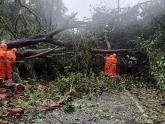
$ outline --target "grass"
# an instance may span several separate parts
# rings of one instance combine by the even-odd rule
[[[70,75],[64,76],[59,77],[57,80],[49,82],[49,89],[47,90],[41,89],[37,89],[33,84],[29,89],[24,92],[24,94],[15,96],[15,97],[10,99],[10,102],[6,105],[1,107],[1,118],[7,120],[11,120],[11,117],[6,114],[8,109],[18,107],[22,108],[26,111],[24,116],[28,116],[32,115],[37,118],[42,116],[46,112],[43,108],[44,105],[46,105],[51,102],[56,102],[63,98],[64,95],[72,88],[77,92],[73,94],[72,95],[63,108],[58,110],[69,114],[70,113],[74,112],[77,107],[77,106],[74,102],[74,104],[71,103],[75,100],[87,98],[87,101],[95,97],[97,98],[104,92],[110,92],[115,91],[119,93],[122,93],[125,89],[133,91],[139,91],[140,89],[145,91],[148,89],[154,89],[154,85],[148,81],[147,80],[146,78],[142,77],[123,77],[117,76],[113,78],[109,78],[106,74],[102,73],[99,74],[101,75],[96,75],[92,73],[90,75],[86,75],[79,73],[71,73]],[[96,114],[96,116],[103,116],[103,114],[97,114],[104,110],[98,107],[101,106],[96,104],[97,105],[91,105],[91,107],[87,109],[89,110],[95,108],[95,112],[92,111],[93,114]],[[83,104],[79,106],[78,106],[81,110],[85,109]],[[26,119],[23,117],[25,120],[29,120],[28,118]],[[109,111],[111,110],[107,110],[105,111]],[[87,106],[89,105],[84,105]]]

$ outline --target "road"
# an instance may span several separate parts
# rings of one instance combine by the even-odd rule
[[[149,123],[153,123],[164,124],[165,122],[165,107],[160,105],[163,101],[162,96],[158,99],[154,99],[152,98],[157,98],[156,95],[156,91],[154,95],[153,96],[154,91],[150,91],[147,95],[145,93],[141,92],[137,92],[137,94],[135,95],[142,94],[139,98],[134,95],[131,94],[134,99],[135,97],[136,102],[125,92],[123,93],[114,92],[112,93],[104,93],[99,97],[93,97],[92,100],[87,100],[86,98],[80,99],[78,99],[72,102],[72,104],[75,108],[74,112],[70,113],[65,113],[65,112],[61,110],[57,110],[50,112],[46,112],[43,118],[38,119],[34,120],[34,122],[32,123],[39,124],[91,124],[134,124]],[[139,106],[143,110],[143,114],[140,109],[139,111]],[[154,109],[156,108],[160,107],[159,108],[158,110]],[[138,107],[136,103],[137,101]],[[141,101],[138,100],[140,99]]]

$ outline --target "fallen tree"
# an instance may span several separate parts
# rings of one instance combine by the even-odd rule
[[[19,39],[9,40],[6,42],[8,46],[9,49],[14,48],[19,48],[26,47],[32,45],[34,45],[40,43],[47,43],[52,44],[56,47],[49,49],[51,48],[41,49],[26,49],[23,51],[18,51],[17,54],[18,58],[32,58],[45,55],[51,53],[58,54],[60,54],[58,55],[72,52],[75,48],[74,44],[63,42],[57,39],[55,36],[64,31],[68,29],[70,29],[82,27],[90,27],[98,25],[99,24],[89,22],[73,21],[71,20],[78,14],[76,13],[66,19],[64,24],[60,27],[57,28],[53,31],[46,34],[41,34],[41,33],[30,37]],[[96,49],[90,48],[92,49],[88,49],[91,53],[96,54],[100,53],[103,54],[111,54],[115,52],[116,53],[127,53],[135,50],[126,49],[108,50],[100,49]],[[36,19],[39,25],[40,25],[40,19],[36,14],[35,12],[34,12],[29,8],[21,3],[21,0],[19,0],[19,2],[20,6],[28,10]],[[101,25],[106,25],[111,20],[107,19],[109,20],[103,20],[105,21],[98,23]],[[83,50],[84,48],[80,46],[80,49]],[[119,18],[117,17],[116,16],[112,18]],[[113,29],[115,29],[115,26],[113,26]],[[138,4],[137,6],[139,7]],[[120,16],[122,16],[121,14]]]

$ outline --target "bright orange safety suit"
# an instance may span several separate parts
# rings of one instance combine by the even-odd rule
[[[4,80],[6,75],[6,57],[7,49],[7,45],[5,43],[1,43],[0,46],[0,79]]]
[[[12,50],[8,50],[7,53],[7,57],[5,58],[7,58],[6,62],[7,68],[7,76],[8,80],[11,80],[12,78],[12,65],[15,64],[16,60],[16,51],[17,51],[14,47]]]
[[[106,73],[108,74],[110,65],[109,60],[110,62],[110,56],[106,56],[105,58],[104,56],[105,61],[105,65],[104,68]]]
[[[115,54],[105,57],[105,72],[111,77],[115,76],[117,73],[117,69],[118,59],[116,54]]]

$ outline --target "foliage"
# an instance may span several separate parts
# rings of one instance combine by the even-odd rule
[[[52,85],[56,86],[56,92],[61,93],[59,94],[64,94],[72,87],[75,89],[77,97],[81,97],[88,94],[91,97],[90,95],[94,94],[95,95],[99,95],[103,92],[106,91],[117,90],[122,91],[125,89],[131,90],[132,89],[138,89],[136,88],[143,89],[154,88],[154,84],[146,78],[142,77],[136,77],[136,78],[131,76],[129,77],[123,77],[117,76],[113,78],[111,78],[108,76],[103,72],[102,72],[98,75],[97,75],[93,73],[88,74],[88,75],[80,73],[72,73],[66,76],[64,76],[58,77],[57,81],[51,82]]]
[[[51,0],[47,1],[43,0],[37,1],[39,0],[30,0],[29,2],[29,6],[32,7],[39,16],[41,18],[42,26],[45,29],[43,30],[49,31],[54,29],[58,27],[57,26],[61,25],[64,21],[65,17],[65,13],[67,9],[64,5],[62,0]]]
[[[17,107],[25,108],[27,109],[33,106],[35,106],[43,104],[47,102],[48,100],[49,99],[45,99],[46,95],[46,92],[42,90],[30,89],[32,90],[28,90],[24,95],[24,96],[17,97],[16,99],[12,99],[12,103],[11,101],[9,104],[8,103],[6,107],[10,108]]]
[[[30,108],[34,106],[43,105],[53,101],[57,101],[63,97],[70,89],[74,89],[76,93],[72,96],[69,96],[69,102],[75,98],[81,98],[87,95],[90,100],[94,96],[99,96],[104,92],[110,92],[116,90],[121,91],[126,90],[158,88],[165,89],[165,43],[164,45],[165,33],[163,27],[160,22],[164,22],[164,1],[158,0],[162,2],[154,2],[150,4],[143,5],[143,7],[151,11],[154,5],[154,13],[156,17],[156,22],[154,17],[144,11],[140,12],[138,6],[123,9],[120,13],[115,10],[108,11],[111,9],[102,7],[97,9],[96,8],[89,27],[70,31],[60,34],[55,38],[66,41],[75,45],[74,53],[68,54],[61,56],[50,56],[29,60],[25,60],[24,68],[21,71],[22,64],[18,64],[21,65],[19,69],[15,68],[13,75],[15,82],[22,82],[19,76],[20,75],[29,81],[29,83],[32,87],[25,92],[24,96],[14,97],[10,103],[5,106],[9,108],[16,107]],[[41,28],[41,33],[53,30],[63,23],[66,19],[66,14],[65,16],[66,9],[61,0],[52,0],[48,1],[42,0],[29,0],[25,5],[34,10],[41,19],[41,25],[39,25],[32,14],[27,11],[29,10],[24,11],[15,0],[5,5],[0,5],[0,36],[1,34],[0,40],[5,39],[13,39],[15,34],[17,38],[28,37],[37,33],[39,28]],[[151,76],[156,80],[149,80],[150,77],[143,77],[125,76],[127,75],[120,76],[118,75],[112,78],[108,77],[104,72],[99,73],[103,68],[100,63],[99,70],[96,74],[94,70],[96,67],[96,62],[103,63],[103,57],[102,62],[97,58],[89,53],[88,48],[107,48],[105,41],[108,40],[111,45],[112,49],[119,48],[138,48],[142,51],[148,54],[150,65]],[[45,91],[42,89],[37,89],[33,87],[36,82],[42,80],[45,82],[49,82],[49,90]],[[52,48],[52,45],[39,43],[39,44],[28,47],[34,49]],[[68,105],[64,106],[63,111],[70,113],[74,111],[75,106],[69,103]],[[21,17],[16,24],[16,21],[21,10],[22,11]],[[155,31],[154,27],[159,23],[160,27],[159,29]],[[132,42],[130,41],[139,36],[141,36],[136,41]],[[83,46],[84,50],[78,50]],[[156,32],[153,38],[152,35]],[[134,44],[137,43],[137,46]],[[5,20],[5,24],[3,20]]]
[[[36,89],[34,83],[31,83],[32,87],[25,92],[24,95],[12,100],[13,101],[6,106],[9,107],[18,107],[29,108],[33,106],[44,105],[50,102],[54,97],[54,100],[58,100],[62,98],[71,88],[75,90],[76,93],[72,96],[71,95],[70,100],[67,101],[70,102],[75,98],[82,98],[86,96],[90,99],[94,96],[99,96],[104,92],[110,92],[116,90],[120,91],[124,91],[125,89],[129,90],[138,89],[150,89],[155,88],[153,84],[145,78],[140,77],[142,78],[128,77],[122,77],[118,76],[111,78],[108,76],[103,72],[102,72],[98,75],[97,75],[93,73],[88,74],[88,75],[81,73],[71,73],[66,76],[67,75],[62,75],[55,80],[50,82],[49,83],[49,89],[50,90],[46,91],[43,89]],[[73,108],[75,107],[70,104],[64,108],[65,113],[66,112],[70,112],[75,109]]]
[[[63,110],[63,111],[67,113],[71,113],[75,111],[74,105],[68,105],[64,107]]]
[[[67,10],[62,1],[63,0],[52,0],[48,1],[42,0],[21,0],[22,3],[29,8],[23,7],[19,4],[18,0],[5,0],[5,2],[3,3],[4,0],[2,0],[2,2],[0,4],[0,11],[1,15],[0,16],[0,33],[1,35],[0,40],[7,39],[11,39],[16,38],[14,39],[30,36],[37,33],[42,31],[46,32],[52,30],[56,28],[64,22],[66,16],[65,15],[66,10]],[[31,14],[34,13],[36,14]]]
[[[151,76],[152,76],[156,79],[157,83],[157,86],[162,89],[165,89],[165,52],[164,50],[165,46],[164,42],[165,36],[164,30],[163,32],[160,28],[158,28],[155,33],[154,37],[151,39],[147,41],[143,41],[145,40],[141,38],[138,38],[137,43],[140,47],[139,48],[144,51],[147,52],[147,53],[149,57],[150,66],[151,72]]]
[[[39,58],[27,61],[25,65],[27,70],[29,71],[29,75],[25,72],[19,72],[22,76],[26,75],[26,78],[29,77],[35,80],[54,80],[60,75],[64,75],[58,78],[58,82],[64,82],[60,88],[60,92],[65,92],[70,85],[69,81],[77,80],[76,73],[82,73],[82,78],[85,74],[85,80],[89,78],[93,79],[89,84],[93,85],[91,82],[97,82],[95,79],[97,76],[92,77],[90,73],[94,70],[93,67],[95,68],[97,60],[92,57],[88,50],[84,50],[80,51],[78,48],[82,46],[87,49],[92,47],[101,48],[106,48],[106,43],[104,42],[107,38],[113,48],[130,48],[135,47],[135,42],[129,42],[133,39],[138,36],[142,36],[145,40],[151,37],[154,31],[154,26],[157,25],[157,21],[148,13],[144,10],[140,11],[138,5],[130,8],[125,8],[119,13],[116,9],[112,10],[109,8],[102,7],[94,9],[95,13],[93,15],[90,26],[86,28],[79,29],[75,31],[69,31],[57,36],[59,39],[63,39],[65,41],[73,43],[77,48],[74,53],[70,55],[47,57],[43,58]],[[11,1],[6,4],[0,5],[1,17],[1,22],[5,21],[8,24],[0,23],[1,39],[5,38],[9,39],[13,39],[12,30],[18,38],[30,36],[36,33],[39,27],[38,23],[29,11],[22,9],[17,1]],[[55,29],[65,21],[66,17],[65,13],[67,9],[66,9],[61,0],[53,0],[49,1],[39,0],[29,0],[29,2],[24,2],[25,6],[26,5],[36,13],[41,19],[42,31],[45,32]],[[150,64],[152,72],[155,76],[158,82],[158,86],[164,87],[164,54],[163,50],[164,46],[163,39],[165,33],[158,31],[152,41],[147,41],[147,45],[143,51],[147,51],[150,58]],[[161,2],[152,2],[144,4],[143,3],[143,7],[150,11],[153,8],[155,15],[160,22],[164,20],[164,3],[162,0],[158,0]],[[45,45],[41,43],[40,44],[28,47],[37,49],[40,48],[52,48],[52,46],[47,44]],[[88,85],[84,84],[85,85],[80,88],[77,90],[89,92]],[[120,78],[116,78],[111,82],[122,82]],[[20,12],[22,12],[19,19],[16,24],[16,20]],[[138,41],[140,45],[144,45],[143,42]],[[99,69],[98,74],[103,67],[101,65]],[[19,73],[14,73],[17,78]],[[140,19],[136,18],[140,16]],[[99,81],[104,83],[103,81],[99,80]]]
[[[13,69],[13,76],[14,82],[18,83],[22,83],[22,82],[18,68],[15,66]]]
[[[109,42],[110,42],[112,49],[127,48],[131,48],[135,47],[135,43],[130,41],[137,38],[135,37],[139,36],[143,36],[145,40],[149,39],[154,33],[154,27],[163,22],[164,22],[164,9],[165,11],[164,4],[165,4],[163,0],[159,0],[159,2],[157,1],[150,1],[145,2],[140,6],[139,4],[132,7],[125,8],[121,8],[120,12],[118,9],[113,9],[109,7],[105,6],[101,7],[95,7],[94,9],[94,13],[92,17],[92,21],[93,25],[91,25],[88,29],[84,31],[86,35],[93,43],[97,43],[99,48],[106,48],[105,45],[105,33],[107,32],[108,43]]]

